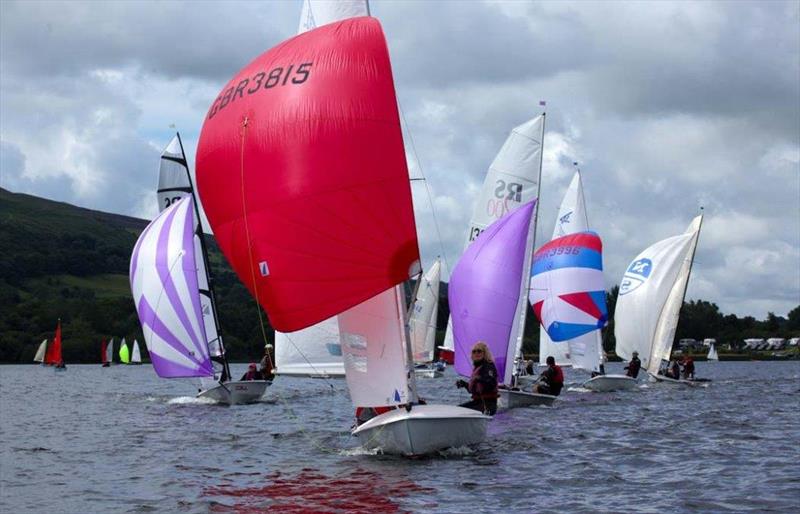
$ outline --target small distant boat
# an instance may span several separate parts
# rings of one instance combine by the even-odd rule
[[[101,347],[101,357],[102,367],[110,367],[113,361],[114,340],[112,337],[109,341],[103,340]]]
[[[44,364],[53,366],[58,372],[66,369],[62,354],[62,340],[60,320],[59,318],[53,342],[46,346],[47,348],[44,359]]]
[[[141,365],[142,362],[141,353],[138,341],[134,338],[131,355],[130,364],[135,365]]]
[[[131,360],[130,351],[126,342],[125,337],[123,337],[120,344],[120,348],[118,352],[118,356],[122,364],[130,364]]]
[[[714,344],[712,343],[709,350],[707,357],[708,362],[709,361],[719,361],[718,353],[717,352]]]
[[[685,233],[656,242],[638,255],[627,268],[621,283],[615,313],[616,354],[629,361],[633,351],[637,351],[643,367],[654,381],[692,386],[709,380],[688,380],[671,378],[664,375],[664,371],[669,364],[676,330],[690,275],[703,218],[702,213],[692,221]]]
[[[414,371],[418,377],[427,378],[439,378],[443,376],[443,369],[433,363],[437,318],[441,262],[437,259],[422,279],[409,321],[409,325],[412,353],[415,366]]]
[[[33,361],[40,363],[44,366],[45,362],[44,363],[47,348],[48,340],[44,339],[40,344],[36,352]]]

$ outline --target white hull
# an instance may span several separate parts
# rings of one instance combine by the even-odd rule
[[[263,380],[256,380],[252,381],[233,381],[220,384],[201,392],[196,396],[199,398],[208,398],[218,402],[230,405],[251,403],[259,401],[264,394],[271,382]]]
[[[410,412],[402,407],[385,413],[369,420],[352,431],[353,435],[358,437],[363,447],[369,449],[380,448],[384,453],[403,455],[424,455],[448,448],[476,444],[485,440],[488,421],[492,418],[477,411],[457,406],[443,405],[415,405]]]
[[[499,389],[499,393],[498,408],[505,409],[510,409],[522,407],[537,406],[552,406],[557,397],[555,396],[518,390]]]
[[[443,377],[444,373],[435,369],[431,368],[417,368],[414,370],[416,377],[421,378],[439,378]]]
[[[652,381],[671,384],[674,385],[682,385],[691,387],[695,387],[704,386],[708,384],[709,380],[688,380],[682,379],[678,380],[660,375],[655,375],[651,373],[648,373]]]
[[[597,392],[608,392],[615,391],[632,390],[636,388],[638,384],[637,380],[631,377],[624,375],[609,374],[607,375],[600,375],[592,378],[584,383],[581,387]]]

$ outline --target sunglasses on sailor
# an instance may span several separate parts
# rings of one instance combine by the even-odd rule
[[[481,349],[473,349],[472,352],[474,354],[483,353],[483,350]]]

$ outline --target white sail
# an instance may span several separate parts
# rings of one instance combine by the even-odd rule
[[[590,370],[597,370],[602,359],[602,336],[600,331],[596,331],[571,340],[554,343],[550,338],[544,328],[539,325],[540,339],[539,364],[545,366],[547,356],[553,356],[558,365],[571,365],[576,368]],[[585,207],[585,201],[580,172],[576,172],[565,194],[559,209],[552,237],[554,239],[575,233],[589,230],[588,216]]]
[[[690,272],[694,250],[697,243],[702,216],[698,216],[691,223],[686,233],[659,241],[646,249],[636,257],[627,269],[621,283],[615,313],[616,354],[629,361],[633,351],[638,351],[643,366],[651,373],[656,374],[663,360],[669,360],[678,318]]]
[[[439,293],[440,272],[441,264],[438,258],[422,279],[417,295],[415,304],[409,319],[410,335],[414,362],[418,364],[431,362],[433,360],[436,330]]]
[[[412,399],[408,383],[408,370],[406,357],[405,304],[400,287],[394,287],[338,315],[338,321],[347,382],[352,402],[355,407],[370,407],[396,405],[406,403]]]
[[[108,343],[106,349],[106,362],[108,363],[112,363],[113,361],[114,342],[114,338],[112,337]]]
[[[368,0],[303,0],[301,15],[298,30],[298,34],[300,34],[323,25],[331,23],[348,18],[362,16],[370,16],[369,9]]]
[[[719,359],[716,349],[714,344],[711,344],[707,357],[708,361],[718,361]]]
[[[131,363],[136,364],[138,364],[142,362],[141,353],[138,341],[134,340],[133,344],[133,348],[131,358]]]
[[[179,136],[176,134],[161,154],[157,194],[160,212],[177,201],[188,196],[192,196],[192,185],[188,165]],[[198,215],[194,238],[195,250],[195,257],[197,265],[197,278],[201,307],[209,351],[211,356],[218,356],[222,354],[220,343],[220,337],[217,330],[214,308],[208,281],[208,268],[202,249],[200,219]]]
[[[339,327],[336,317],[332,317],[318,324],[303,330],[290,333],[275,332],[275,360],[276,366],[275,373],[281,375],[331,377],[339,377],[344,376],[341,345],[339,338]]]
[[[538,197],[541,172],[541,157],[545,118],[542,114],[513,129],[490,166],[467,232],[465,248],[487,227],[500,218]],[[525,283],[521,293],[511,337],[518,351],[521,347],[527,304],[527,283]],[[448,324],[443,345],[450,350],[454,348],[452,320],[448,318]],[[528,243],[529,250],[524,269],[529,270],[536,225],[532,222]],[[529,273],[525,272],[525,278],[530,279]]]
[[[46,352],[47,342],[47,338],[40,343],[40,344],[34,357],[34,362],[44,362]]]

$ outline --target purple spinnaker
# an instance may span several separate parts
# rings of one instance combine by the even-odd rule
[[[485,341],[492,352],[498,372],[498,379],[502,382],[505,372],[509,350],[511,332],[522,289],[521,279],[529,273],[523,273],[529,229],[536,202],[533,200],[493,223],[467,248],[452,272],[448,293],[452,319],[455,345],[455,366],[458,373],[468,376],[472,373],[473,366],[470,354],[471,347],[478,341]]]

